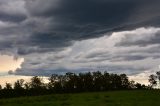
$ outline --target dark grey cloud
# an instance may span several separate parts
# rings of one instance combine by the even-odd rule
[[[64,74],[68,72],[81,73],[87,72],[92,70],[88,69],[90,68],[86,68],[74,69],[69,69],[63,68],[59,68],[57,69],[50,69],[52,70],[46,69],[45,71],[45,69],[42,71],[39,69],[34,70],[30,71],[18,69],[17,68],[16,72],[13,72],[9,71],[8,74],[13,75],[18,75],[33,76],[38,76],[36,75],[41,76],[51,76],[53,74]]]
[[[5,21],[9,22],[7,21],[18,23],[16,22],[21,22],[25,20],[26,18],[27,20],[27,16],[24,14],[10,14],[3,12],[0,11],[0,19],[1,21]]]
[[[108,72],[122,74],[120,73],[124,73],[128,75],[133,75],[131,76],[138,74],[144,70],[148,70],[149,69],[150,71],[150,68],[146,67],[137,67],[126,65],[108,65],[110,66],[104,68],[108,71]]]
[[[111,31],[119,26],[123,26],[129,22],[125,22],[130,15],[135,7],[136,3],[132,2],[121,1],[117,2],[108,0],[108,2],[95,0],[84,0],[86,1],[80,0],[76,1],[72,0],[67,1],[63,0],[59,3],[59,7],[58,5],[56,9],[54,6],[50,5],[50,3],[54,5],[54,1],[48,0],[48,2],[44,2],[50,6],[51,7],[43,8],[39,11],[38,7],[34,7],[40,5],[42,1],[36,1],[36,0],[32,2],[28,1],[26,7],[28,7],[28,9],[32,16],[37,17],[41,17],[46,18],[48,17],[54,19],[49,22],[53,23],[48,26],[50,30],[48,31],[51,37],[52,36],[61,36],[62,40],[66,39],[73,40],[80,40],[97,37],[104,34],[105,33]],[[36,4],[37,5],[32,5],[32,4]]]
[[[90,49],[90,46],[97,46],[93,44],[88,44],[88,47],[84,48],[86,45],[82,43],[79,47],[73,49],[72,45],[79,41],[102,37],[103,35],[110,36],[114,36],[110,33],[127,30],[130,31],[140,27],[149,27],[151,26],[155,28],[160,26],[160,7],[159,9],[160,1],[158,0],[100,0],[14,0],[0,0],[0,51],[10,52],[16,55],[24,57],[25,61],[22,65],[22,69],[18,69],[18,70],[12,73],[16,74],[35,75],[37,74],[42,75],[42,74],[47,75],[53,72],[65,72],[69,70],[72,71],[77,66],[76,70],[80,71],[80,69],[84,71],[91,68],[81,69],[86,66],[82,63],[84,63],[88,66],[92,63],[110,62],[116,68],[110,67],[111,70],[119,71],[127,70],[127,71],[131,70],[134,72],[141,72],[135,70],[146,70],[150,68],[143,68],[142,64],[136,68],[130,65],[124,62],[138,61],[142,61],[149,58],[156,58],[160,55],[142,55],[146,53],[153,52],[152,49],[148,49],[141,51],[137,48],[138,53],[143,53],[141,54],[136,54],[136,49],[134,52],[135,54],[128,54],[133,51],[129,49],[128,52],[121,50],[128,46],[134,45],[135,46],[141,46],[155,44],[159,44],[160,39],[158,31],[152,35],[148,35],[148,37],[144,37],[133,41],[133,37],[127,35],[123,35],[123,39],[116,37],[121,41],[114,43],[117,45],[109,48],[103,47],[110,50],[106,51],[99,51],[87,54],[85,50]],[[85,51],[86,55],[80,57],[75,60],[74,56],[80,52],[84,52]],[[65,51],[69,47],[74,51],[65,53],[60,54],[61,51]],[[108,40],[102,44],[104,45],[107,43],[108,45],[112,42]],[[136,35],[132,34],[137,38],[140,36],[146,36],[144,35]],[[119,62],[124,63],[119,65],[114,65]],[[118,49],[114,52],[113,48]],[[67,66],[72,68],[66,68]],[[123,53],[118,53],[121,51]],[[68,55],[63,55],[66,53]],[[157,53],[156,48],[155,51]]]
[[[23,0],[19,1],[21,0],[15,0],[14,2],[10,0],[1,0],[0,3],[0,21],[11,22],[19,23],[20,22],[25,21],[23,20],[27,19],[27,15],[25,11],[24,10],[23,6],[24,2]]]
[[[0,17],[0,21],[6,22],[13,22],[17,23],[17,26],[7,28],[3,28],[0,30],[2,34],[1,36],[5,36],[9,34],[11,35],[13,34],[18,35],[14,39],[15,43],[8,43],[8,42],[12,42],[13,37],[12,39],[9,37],[7,38],[12,40],[10,41],[4,41],[0,42],[3,45],[11,48],[20,45],[17,47],[19,55],[26,55],[26,54],[39,52],[60,50],[70,45],[75,41],[83,40],[92,38],[101,37],[106,33],[124,30],[127,30],[143,26],[159,26],[159,17],[160,19],[159,12],[160,8],[159,7],[160,2],[157,0],[152,1],[148,0],[88,0],[67,0],[69,1],[61,0],[25,0],[19,1],[21,0],[16,0],[16,2],[24,6],[21,6],[17,9],[14,10],[11,4],[13,4],[13,1],[8,0],[8,2],[1,2],[1,7],[3,7],[0,12],[1,13]],[[22,11],[15,11],[17,10],[24,10]],[[21,4],[18,2],[22,2]]]
[[[104,65],[94,66],[83,67],[75,69],[59,68],[47,69],[47,68],[42,70],[39,68],[30,70],[24,69],[26,68],[18,69],[15,71],[17,72],[9,71],[8,74],[13,75],[11,74],[17,75],[21,75],[32,76],[36,75],[43,76],[50,76],[52,74],[64,74],[68,72],[81,73],[89,72],[98,71],[98,70],[101,71],[106,71],[112,73],[120,74],[124,73],[128,75],[135,75],[140,73],[144,70],[150,70],[150,67],[139,67],[127,65],[115,65],[108,64]]]
[[[91,38],[94,38],[102,36],[106,33],[111,32],[131,29],[144,26],[159,26],[158,21],[160,17],[159,12],[160,8],[159,7],[160,2],[157,0],[153,1],[145,0],[121,0],[117,1],[113,0],[76,0],[71,0],[67,1],[63,0],[58,1],[56,0],[49,0],[45,1],[41,0],[27,0],[26,3],[26,8],[31,16],[32,17],[39,19],[39,21],[35,21],[35,23],[32,23],[31,26],[34,26],[32,33],[28,40],[30,42],[26,43],[34,46],[38,46],[40,48],[56,48],[65,47],[71,45],[71,41],[83,40]],[[43,7],[39,8],[40,5],[44,5]],[[42,22],[45,21],[46,25]],[[45,26],[45,28],[42,27]]]

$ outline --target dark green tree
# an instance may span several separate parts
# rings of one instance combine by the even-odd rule
[[[82,79],[83,83],[83,87],[85,91],[92,91],[93,89],[93,77],[91,73],[89,72],[84,74],[83,75]]]
[[[158,83],[160,88],[160,71],[159,71],[157,72],[156,72]]]
[[[110,74],[106,71],[105,70],[103,77],[103,83],[102,81],[104,89],[105,90],[111,90],[112,86],[111,88],[111,82],[112,84]]]
[[[52,74],[50,78],[48,79],[49,81],[48,85],[48,89],[53,90],[54,90],[55,86],[55,84],[58,80],[58,75],[56,74]]]
[[[152,88],[157,85],[157,80],[156,82],[157,76],[152,74],[153,75],[150,75],[148,80],[150,83],[150,88]]]
[[[77,88],[77,75],[75,73],[71,73],[70,72],[66,73],[64,77],[65,77],[65,82],[66,80],[65,85],[65,89],[69,92],[74,92]]]
[[[101,72],[99,71],[95,72],[93,72],[93,82],[94,90],[99,91],[103,89],[103,76]]]
[[[24,89],[29,90],[31,87],[31,83],[30,82],[26,82],[24,85]]]
[[[141,83],[136,83],[135,85],[136,89],[144,89],[145,88],[144,85],[140,84]]]
[[[129,88],[129,82],[128,78],[126,74],[120,74],[121,81],[121,85],[122,89],[126,89]]]
[[[4,89],[9,90],[13,89],[12,88],[12,84],[8,83],[7,82],[4,88]]]
[[[32,89],[40,89],[44,88],[44,86],[43,79],[37,76],[35,76],[32,78],[31,79],[30,85]]]
[[[120,89],[122,84],[121,77],[119,75],[115,74],[111,74],[110,77],[111,86],[113,90],[116,89]]]
[[[129,82],[129,88],[131,89],[135,89],[136,88],[135,83],[136,82],[132,80],[130,81]]]
[[[14,84],[14,88],[15,90],[19,90],[24,89],[23,87],[24,81],[24,79],[19,79],[21,80],[17,80]]]
[[[2,86],[0,84],[0,90],[2,90]]]

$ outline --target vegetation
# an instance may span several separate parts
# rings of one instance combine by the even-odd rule
[[[157,74],[156,75],[154,74],[153,74],[149,76],[150,88],[154,88],[153,87],[158,85],[158,83],[160,88],[160,71],[159,71],[155,73]]]
[[[10,83],[6,83],[6,85],[3,89],[1,85],[0,88],[0,105],[5,106],[42,106],[46,105],[51,106],[51,105],[58,106],[91,106],[93,105],[100,106],[146,106],[159,105],[160,96],[159,94],[159,90],[156,90],[152,88],[156,85],[157,85],[160,80],[160,75],[158,71],[155,75],[150,75],[149,78],[150,85],[148,86],[143,85],[139,83],[135,83],[135,81],[130,81],[127,76],[126,74],[111,74],[106,72],[102,73],[99,71],[96,72],[80,73],[79,74],[71,73],[67,73],[63,75],[54,74],[49,77],[49,81],[48,83],[44,83],[42,78],[38,76],[35,76],[31,78],[30,82],[26,82],[22,79],[16,81],[13,85],[13,87]],[[20,98],[15,98],[15,97],[19,97]],[[44,96],[41,95],[46,95]]]
[[[87,92],[95,92],[104,91],[123,90],[143,89],[151,89],[158,84],[156,83],[160,81],[160,72],[157,72],[156,75],[150,75],[149,78],[150,85],[148,86],[143,85],[139,83],[135,83],[135,81],[130,81],[127,76],[126,74],[119,74],[121,75],[115,74],[111,74],[106,72],[102,73],[99,71],[96,72],[91,72],[75,74],[76,73],[70,73],[70,72],[63,75],[54,74],[49,77],[49,81],[48,83],[44,83],[42,78],[37,76],[34,76],[31,80],[30,82],[26,82],[22,79],[16,81],[13,86],[9,83],[6,83],[6,85],[3,89],[0,85],[0,98],[18,97],[21,96],[29,96],[44,95],[54,93],[68,93]]]
[[[148,87],[139,83],[135,83],[134,81],[129,81],[129,80],[126,74],[119,74],[121,75],[115,74],[110,74],[106,72],[102,73],[99,71],[91,73],[92,72],[85,73],[81,73],[77,74],[73,73],[66,73],[65,75],[61,75],[53,74],[49,79],[49,83],[43,83],[43,79],[37,76],[32,77],[31,80],[32,81],[24,83],[24,80],[22,79],[16,81],[13,86],[9,83],[6,83],[6,85],[3,90],[2,88],[0,91],[0,98],[16,97],[21,96],[29,96],[44,95],[54,93],[67,93],[86,92],[91,92],[104,91],[119,90],[123,90],[142,89],[148,89]]]
[[[0,99],[0,105],[3,106],[159,106],[160,96],[159,91],[157,90],[134,90],[130,91],[124,90],[126,91],[112,91],[104,92],[84,93],[66,94],[54,94],[46,96],[45,96],[25,97],[5,99]]]

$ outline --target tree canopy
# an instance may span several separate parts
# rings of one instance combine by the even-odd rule
[[[35,76],[31,78],[30,82],[26,82],[22,79],[16,81],[13,85],[13,87],[10,83],[6,83],[6,85],[2,90],[2,87],[0,87],[0,98],[5,97],[25,96],[30,95],[40,95],[54,93],[66,93],[85,92],[103,91],[114,90],[123,90],[142,89],[147,89],[148,87],[139,83],[135,83],[135,81],[130,81],[127,76],[126,74],[115,74],[106,72],[102,72],[98,71],[97,72],[93,72],[81,73],[78,74],[69,72],[63,75],[53,74],[48,78],[49,82],[48,83],[44,83],[43,78],[38,76]],[[155,80],[154,76],[151,75],[149,81],[152,85],[153,85],[157,83]]]

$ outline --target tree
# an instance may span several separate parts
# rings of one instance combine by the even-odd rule
[[[2,86],[0,84],[0,90],[2,90]]]
[[[27,81],[24,85],[24,89],[29,90],[31,88],[31,84],[28,82]]]
[[[146,87],[144,84],[136,83],[135,86],[137,89],[145,89]]]
[[[158,76],[156,76],[152,74],[152,75],[149,76],[149,80],[148,80],[150,83],[150,87],[152,88],[157,85],[157,80],[156,82],[157,77]]]
[[[17,80],[14,84],[14,87],[15,93],[17,96],[21,96],[24,95],[24,90],[23,86],[24,80],[23,79],[19,79],[21,80]]]
[[[132,80],[130,81],[129,82],[129,88],[131,89],[135,89],[136,88],[135,83],[136,82]]]
[[[65,89],[69,92],[74,92],[77,88],[77,75],[75,73],[71,73],[69,72],[67,73],[66,73],[64,77],[65,77],[65,86],[64,84]]]
[[[122,85],[121,78],[119,75],[115,74],[111,74],[110,77],[111,88],[114,90],[115,89],[120,89],[121,85]]]
[[[23,86],[24,80],[22,79],[18,80],[14,83],[14,88],[15,90],[19,90],[23,89]]]
[[[159,86],[160,88],[160,71],[156,72],[157,77]]]
[[[128,78],[126,74],[121,74],[120,77],[121,77],[122,87],[123,89],[127,89],[129,86],[129,82]]]
[[[103,83],[102,81],[104,89],[105,90],[110,90],[111,89],[111,85],[110,74],[106,71],[105,70],[103,77]]]
[[[76,80],[77,85],[76,83],[77,91],[81,92],[79,91],[84,91],[84,74],[80,73],[77,75],[77,82]]]
[[[93,77],[91,73],[89,72],[84,74],[83,73],[83,77],[82,81],[83,79],[83,85],[84,83],[83,87],[85,91],[92,91],[93,89]]]
[[[52,74],[50,78],[48,78],[49,82],[48,85],[48,89],[53,90],[54,90],[55,86],[55,84],[58,80],[58,75],[56,74]]]
[[[103,76],[101,72],[99,71],[95,72],[93,72],[93,82],[94,90],[98,91],[103,89],[103,82],[102,84],[103,80]]]
[[[12,88],[12,84],[8,83],[7,82],[4,88],[4,89],[9,90],[13,89]]]
[[[54,88],[55,92],[62,92],[64,88],[66,80],[65,79],[63,75],[58,75],[57,77],[57,81],[55,81]]]
[[[32,89],[42,89],[44,87],[44,83],[41,81],[43,81],[42,78],[41,78],[37,76],[33,76],[35,77],[31,78],[31,82],[30,85]]]

